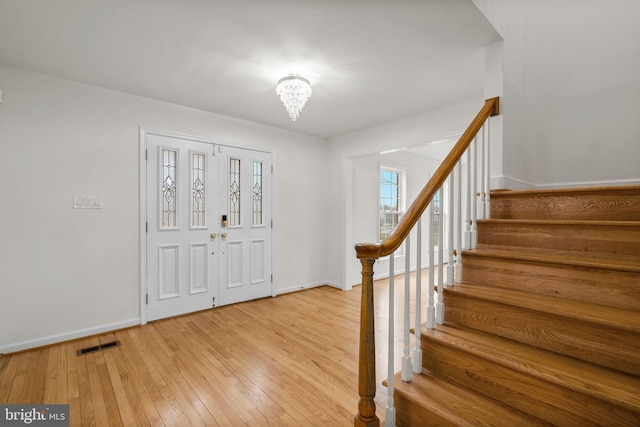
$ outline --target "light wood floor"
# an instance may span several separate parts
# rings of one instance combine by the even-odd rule
[[[257,425],[352,426],[358,403],[357,381],[360,286],[347,293],[327,286],[209,310],[98,336],[0,357],[0,403],[41,404],[69,403],[71,425],[159,425],[174,426]],[[377,370],[380,382],[386,377],[388,284],[376,281]],[[121,341],[122,346],[80,356],[75,355],[78,349],[115,340]],[[380,385],[377,397],[379,418],[383,418],[386,389]],[[403,301],[403,284],[397,281],[395,295],[396,303]],[[400,368],[401,345],[396,347],[396,370]],[[399,326],[396,330],[396,341],[402,340]],[[401,311],[394,316],[401,321]]]

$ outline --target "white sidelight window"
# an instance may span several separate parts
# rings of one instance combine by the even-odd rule
[[[252,199],[252,225],[255,226],[263,225],[263,162],[259,161],[253,161],[253,176]]]
[[[441,240],[441,236],[439,234],[439,225],[440,221],[444,219],[444,213],[441,206],[440,195],[439,190],[434,196],[432,200],[433,210],[433,219],[432,230],[434,246],[439,246]]]
[[[241,159],[231,158],[229,160],[229,220],[228,225],[232,227],[241,225],[241,184],[240,180],[241,174]]]
[[[160,183],[159,187],[161,204],[159,204],[161,221],[160,222],[162,229],[173,228],[177,228],[177,187],[176,183],[177,169],[177,151],[175,150],[162,148],[160,158]]]

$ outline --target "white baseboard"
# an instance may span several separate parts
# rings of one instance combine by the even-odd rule
[[[640,178],[636,179],[612,180],[590,181],[586,181],[568,182],[549,184],[543,184],[537,185],[537,188],[542,189],[574,188],[585,187],[602,187],[613,186],[636,185],[640,185]]]
[[[136,318],[120,322],[113,323],[54,335],[4,345],[0,346],[0,354],[12,353],[38,347],[40,347],[76,339],[126,328],[134,326],[140,325],[140,319]]]
[[[328,286],[333,287],[337,289],[344,290],[345,290],[345,287],[342,285],[338,283],[329,281],[325,281],[327,282],[323,282]]]
[[[504,176],[491,176],[491,189],[525,190],[570,188],[589,187],[623,186],[626,185],[640,185],[640,178],[630,179],[609,180],[591,181],[584,181],[564,182],[541,184],[533,184],[511,177],[502,175]]]
[[[330,286],[344,291],[344,287],[341,285],[333,282],[327,281],[317,282],[313,283],[300,285],[282,289],[278,289],[276,292],[276,295],[281,295],[292,292],[323,286]]]
[[[521,190],[525,190],[536,189],[537,187],[530,183],[516,179],[515,178],[503,175],[504,176],[490,177],[490,185],[491,189],[500,189]]]

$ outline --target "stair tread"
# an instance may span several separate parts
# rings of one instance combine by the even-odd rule
[[[510,289],[468,283],[464,283],[445,288],[445,292],[451,292],[465,295],[469,297],[488,300],[534,311],[539,311],[559,316],[597,324],[617,329],[621,329],[640,334],[640,311],[621,308],[545,295],[519,291]]]
[[[420,374],[414,374],[410,382],[401,381],[401,374],[394,375],[394,380],[396,396],[403,395],[406,399],[414,401],[423,408],[428,408],[429,412],[440,418],[457,425],[482,426],[511,426],[516,425],[539,426],[546,426],[550,424],[498,401],[481,393],[446,380],[433,374],[428,370],[423,368]]]
[[[532,346],[482,332],[446,324],[432,330],[422,327],[422,335],[426,338],[434,339],[449,346],[459,348],[487,360],[537,377],[558,385],[636,412],[640,412],[640,377],[624,373]]]
[[[515,190],[509,190],[491,191],[491,198],[503,196],[508,197],[518,196],[527,197],[539,195],[545,196],[573,194],[577,195],[591,193],[610,193],[634,191],[640,192],[640,185],[624,185],[620,186],[601,186],[591,187],[569,188],[543,189]]]
[[[580,188],[570,188],[546,190],[535,190],[491,192],[491,217],[509,219],[562,219],[569,220],[574,219],[597,220],[640,220],[640,186],[629,186]]]
[[[508,258],[514,260],[534,262],[541,262],[573,266],[577,266],[634,272],[640,273],[640,261],[633,259],[626,259],[618,257],[604,256],[593,256],[596,254],[589,254],[589,256],[581,255],[571,251],[545,249],[492,245],[483,245],[483,247],[478,249],[462,251],[466,255],[496,258]]]

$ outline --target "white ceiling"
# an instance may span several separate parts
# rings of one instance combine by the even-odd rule
[[[180,0],[0,0],[0,63],[190,107],[323,137],[330,137],[397,119],[483,95],[484,47],[498,40],[499,36],[470,0]],[[297,73],[311,79],[313,94],[297,122],[292,122],[275,94],[277,79],[290,73]]]

